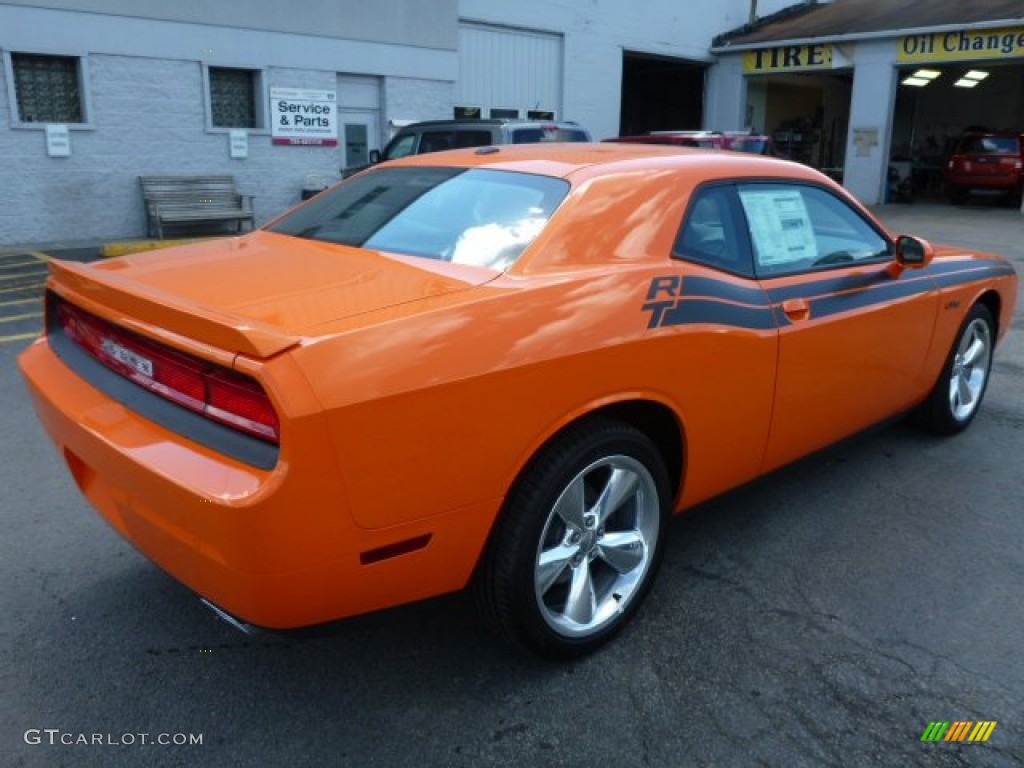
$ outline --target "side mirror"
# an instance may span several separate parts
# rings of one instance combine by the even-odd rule
[[[380,151],[376,149],[372,149],[369,153],[369,162],[372,164],[378,164],[381,160],[381,155]]]
[[[907,235],[901,235],[896,239],[895,262],[901,272],[904,269],[918,269],[926,267],[930,264],[934,256],[934,249],[929,242],[919,237]]]

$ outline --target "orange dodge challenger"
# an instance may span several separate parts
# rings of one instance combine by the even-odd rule
[[[1015,270],[1001,257],[891,235],[841,188],[813,169],[772,158],[640,145],[494,146],[408,158],[357,175],[246,236],[86,265],[55,261],[47,286],[46,333],[19,359],[38,412],[82,492],[114,527],[153,561],[237,621],[276,629],[311,625],[474,585],[486,617],[502,634],[542,655],[565,658],[589,652],[613,636],[639,607],[661,559],[668,516],[882,420],[911,410],[932,430],[953,434],[972,422],[985,392],[995,343],[1010,325],[1018,288]]]

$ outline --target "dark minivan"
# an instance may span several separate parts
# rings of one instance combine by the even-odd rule
[[[588,132],[575,123],[563,121],[532,121],[508,119],[465,119],[461,120],[441,120],[418,122],[402,127],[382,151],[370,151],[370,164],[343,169],[342,176],[346,178],[374,164],[414,154],[422,154],[452,149],[482,146],[547,142],[590,142],[591,138]]]

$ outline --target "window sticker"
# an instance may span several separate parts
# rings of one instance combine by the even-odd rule
[[[801,192],[797,190],[764,190],[740,189],[740,196],[750,227],[752,237],[757,247],[758,261],[763,266],[774,266],[787,265],[806,260],[813,260],[818,254],[812,225]]]

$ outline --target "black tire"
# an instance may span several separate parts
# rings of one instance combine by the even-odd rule
[[[985,393],[990,375],[992,356],[996,335],[995,323],[989,310],[984,304],[978,303],[971,307],[960,328],[937,381],[930,395],[917,411],[917,422],[935,434],[951,435],[960,432],[967,428],[976,416]],[[976,342],[981,346],[977,354],[968,359],[964,356]]]
[[[511,489],[492,532],[475,577],[474,590],[484,618],[499,635],[536,654],[553,659],[572,659],[592,652],[611,639],[630,620],[648,592],[661,560],[671,496],[668,475],[662,458],[650,438],[632,427],[617,421],[596,418],[570,427],[539,450]],[[594,502],[600,491],[616,490],[620,500],[603,514]]]
[[[1024,199],[1024,186],[1018,186],[1017,188],[1009,193],[1007,199],[1007,203],[1009,207],[1018,208],[1022,206],[1022,199]]]
[[[956,204],[961,204],[966,200],[967,190],[961,187],[951,185],[947,187],[947,196],[951,203]]]

